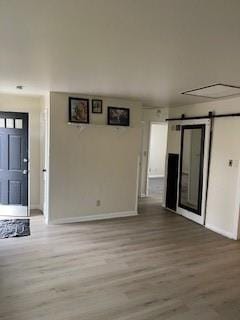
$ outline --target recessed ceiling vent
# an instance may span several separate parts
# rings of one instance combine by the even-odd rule
[[[231,96],[236,95],[240,95],[240,87],[230,85],[222,84],[218,83],[220,84],[216,84],[195,89],[183,92],[182,93],[182,94],[187,95],[203,97],[215,99]]]

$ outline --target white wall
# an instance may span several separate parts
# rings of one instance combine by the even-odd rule
[[[151,125],[150,145],[149,156],[149,163],[148,167],[149,169],[148,173],[149,177],[160,177],[158,176],[164,177],[165,173],[165,158],[166,154],[167,138],[167,124],[166,124],[155,123]]]
[[[22,95],[4,94],[0,94],[0,111],[20,112],[24,112],[29,113],[30,145],[30,176],[31,180],[30,187],[30,202],[32,208],[40,208],[40,113],[42,101],[40,97],[26,96]]]
[[[166,108],[159,108],[155,109],[151,108],[144,108],[142,114],[142,126],[141,153],[141,163],[140,172],[139,187],[138,196],[141,197],[146,195],[147,182],[147,178],[148,158],[149,152],[150,132],[150,126],[152,122],[157,122],[166,124],[165,120],[168,116],[168,109]]]
[[[140,149],[140,137],[141,103],[132,101],[126,101],[118,99],[103,98],[103,114],[90,114],[90,123],[107,124],[107,106],[130,107],[130,127],[118,129],[111,126],[96,126],[88,127],[82,131],[75,126],[68,124],[68,96],[90,98],[81,94],[51,93],[50,98],[50,126],[49,191],[49,223],[77,221],[105,216],[131,214],[136,214],[137,178]],[[101,200],[101,206],[96,205],[97,200]]]
[[[240,197],[237,193],[237,180],[239,172],[238,161],[240,158],[240,145],[239,141],[240,133],[240,117],[230,118],[218,118],[214,120],[211,164],[210,168],[209,187],[206,217],[206,226],[214,230],[231,238],[235,238],[238,218],[239,208],[236,208],[236,202]],[[204,103],[170,109],[170,117],[177,117],[184,113],[187,116],[195,116],[206,115],[210,111],[215,111],[216,114],[225,113],[235,113],[240,111],[240,97],[229,99],[217,100],[213,102]],[[178,122],[170,122],[168,137],[168,152],[180,153],[180,131],[173,130],[174,126]],[[233,167],[227,166],[230,159],[235,160]]]

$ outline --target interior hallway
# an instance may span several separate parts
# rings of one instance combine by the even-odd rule
[[[164,192],[164,177],[160,177],[156,178],[157,177],[152,178],[148,177],[149,184],[148,195],[148,196],[159,200],[160,204],[161,203],[163,202]]]
[[[164,210],[157,203],[145,200],[139,204],[139,216],[94,222],[47,226],[43,222],[43,216],[32,216],[31,221],[31,237],[3,239],[0,243],[0,275],[1,279],[0,302],[0,320],[15,320],[19,319],[30,320],[107,320],[177,320],[238,319],[240,310],[239,298],[240,294],[240,243],[225,238],[173,213]]]

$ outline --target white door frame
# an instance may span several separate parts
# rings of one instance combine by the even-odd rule
[[[48,212],[49,190],[49,186],[48,182],[49,176],[49,126],[49,108],[43,108],[45,109],[41,111],[41,129],[40,127],[41,135],[41,169],[40,167],[41,173],[41,187],[40,185],[41,193],[40,197],[41,199],[41,209],[42,209],[46,224],[47,222],[48,224]]]
[[[142,192],[142,188],[143,178],[142,173],[143,175],[143,168],[144,150],[144,121],[142,121],[141,124],[141,143],[139,159],[138,164],[138,173],[137,190],[137,198],[141,198],[143,197]]]
[[[31,123],[30,113],[26,111],[16,111],[8,110],[10,111],[1,110],[1,112],[5,113],[24,113],[28,115],[28,138],[27,136],[28,144],[28,156],[27,154],[28,162],[28,169],[27,167],[28,175],[28,200],[27,209],[26,206],[15,205],[17,206],[9,205],[0,205],[0,217],[8,216],[17,217],[28,217],[30,216],[31,204],[31,197],[30,199],[31,193],[31,148],[30,139],[31,131],[31,127],[30,123]],[[2,210],[4,211],[2,214]]]
[[[180,126],[187,125],[196,125],[201,124],[205,125],[205,131],[204,150],[203,171],[203,178],[202,193],[201,212],[201,216],[180,207],[179,206],[179,184],[180,170],[180,166],[179,164],[178,179],[178,184],[177,205],[177,213],[181,215],[202,225],[204,225],[205,217],[206,213],[205,211],[207,182],[208,168],[209,147],[210,139],[210,120],[208,119],[196,119],[194,120],[184,120],[180,122]],[[180,152],[181,153],[181,149]],[[180,155],[181,158],[181,154]]]

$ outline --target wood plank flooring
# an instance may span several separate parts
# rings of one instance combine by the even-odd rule
[[[164,210],[158,204],[145,201],[139,206],[140,216],[113,220],[54,226],[45,226],[41,216],[33,216],[31,223],[31,237],[4,239],[0,241],[0,320],[7,320],[179,320],[240,319],[240,243],[222,237],[186,219]]]

